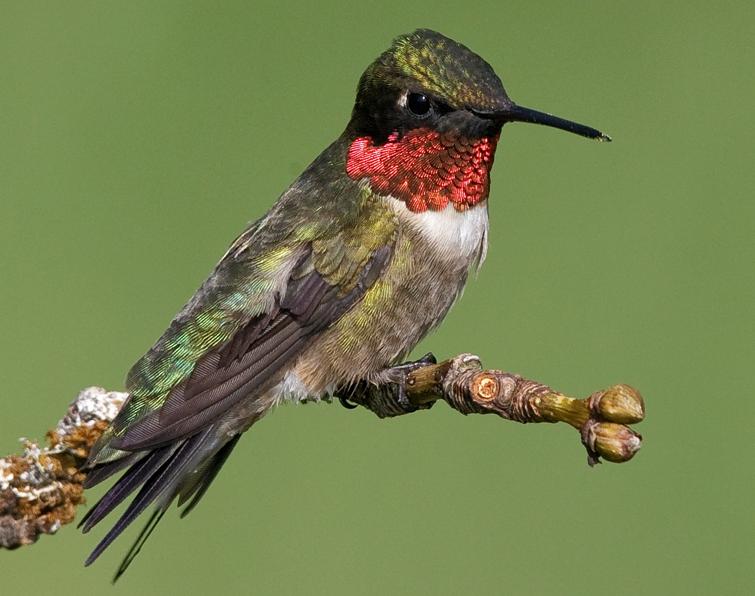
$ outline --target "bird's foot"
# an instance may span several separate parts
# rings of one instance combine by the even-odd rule
[[[336,393],[337,397],[342,405],[348,409],[353,409],[361,405],[372,411],[380,417],[388,417],[400,415],[431,407],[432,403],[418,405],[411,402],[407,395],[406,389],[408,376],[415,370],[438,363],[433,353],[429,353],[414,361],[407,362],[384,369],[370,378],[361,381]]]
[[[409,412],[419,408],[409,400],[406,391],[406,383],[408,375],[412,372],[420,368],[437,363],[436,357],[430,351],[418,360],[408,362],[398,365],[389,368],[380,373],[380,381],[393,384],[397,387],[397,394],[396,398],[400,406]]]

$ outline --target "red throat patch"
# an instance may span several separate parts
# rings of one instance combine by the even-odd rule
[[[487,198],[489,190],[489,173],[492,166],[498,137],[470,139],[458,135],[444,134],[426,129],[416,129],[401,137],[394,132],[383,145],[374,145],[371,137],[360,137],[354,140],[349,148],[346,166],[347,174],[353,179],[368,178],[372,189],[379,194],[390,195],[405,202],[410,211],[443,210],[451,202],[457,211],[463,211]]]

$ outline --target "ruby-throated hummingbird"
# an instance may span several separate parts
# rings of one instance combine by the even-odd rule
[[[489,175],[502,126],[513,121],[548,125],[599,140],[611,140],[597,130],[514,104],[490,65],[466,47],[438,33],[425,29],[401,36],[367,68],[359,81],[355,106],[345,131],[292,183],[267,214],[244,231],[153,347],[132,367],[127,379],[128,401],[89,455],[86,486],[93,486],[117,472],[127,470],[81,522],[86,532],[139,488],[135,499],[85,562],[89,565],[149,504],[157,505],[154,514],[119,569],[121,575],[171,502],[188,503],[184,513],[196,506],[242,434],[276,404],[288,400],[321,399],[357,382],[385,383],[391,371],[444,316],[462,291],[470,268],[483,262],[487,248]]]

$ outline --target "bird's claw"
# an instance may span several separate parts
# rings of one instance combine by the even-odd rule
[[[397,400],[401,407],[409,411],[418,409],[408,398],[406,390],[407,378],[410,373],[420,368],[430,365],[437,364],[437,360],[433,353],[429,352],[417,360],[408,362],[392,367],[388,370],[390,377],[397,387]]]
[[[406,389],[408,375],[412,372],[420,368],[437,363],[436,357],[431,353],[427,353],[416,361],[411,361],[388,368],[381,371],[373,382],[378,386],[384,387],[388,389],[396,388],[395,400],[404,412],[411,412],[421,409],[409,400]],[[354,395],[354,391],[358,391],[360,385],[356,385],[351,388],[350,394],[343,396],[337,396],[341,404],[348,409],[354,409],[358,407],[359,403],[355,403],[349,400],[349,397]]]
[[[353,403],[349,401],[348,400],[347,398],[338,396],[338,399],[342,406],[347,409],[352,410],[357,408],[358,404]]]

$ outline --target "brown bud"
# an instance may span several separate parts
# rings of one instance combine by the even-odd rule
[[[583,441],[591,456],[596,455],[602,457],[608,461],[619,463],[629,461],[641,447],[642,436],[624,425],[608,422],[601,422],[589,421],[582,430]]]
[[[590,409],[594,416],[606,421],[624,424],[638,423],[644,419],[645,411],[644,402],[639,392],[628,385],[620,384],[611,387],[604,391],[593,394],[590,398],[589,403]]]

